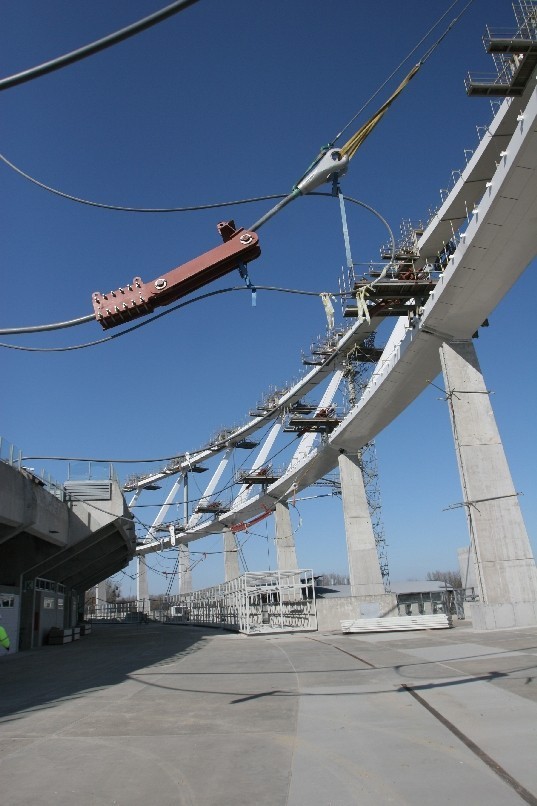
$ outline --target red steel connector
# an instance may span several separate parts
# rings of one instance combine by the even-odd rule
[[[135,277],[131,283],[107,294],[96,292],[92,295],[95,317],[105,330],[150,313],[157,307],[169,304],[257,258],[261,253],[257,235],[253,232],[236,229],[233,221],[218,223],[217,228],[223,239],[224,243],[192,260],[175,268],[151,282],[143,283],[140,277]]]

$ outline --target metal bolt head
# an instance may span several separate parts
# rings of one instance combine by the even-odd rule
[[[159,290],[163,290],[167,285],[167,281],[162,278],[158,278],[154,283],[156,289]]]
[[[239,239],[241,243],[246,245],[249,244],[253,241],[253,236],[249,233],[245,233],[241,235]]]

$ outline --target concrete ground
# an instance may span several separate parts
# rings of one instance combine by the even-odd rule
[[[459,623],[453,630],[364,635],[317,633],[247,637],[199,628],[152,624],[95,626],[93,634],[72,644],[50,647],[0,658],[0,787],[2,802],[13,806],[99,806],[104,803],[125,806],[221,806],[305,806],[378,806],[382,804],[464,804],[481,801],[489,806],[537,804],[537,630],[478,633]]]

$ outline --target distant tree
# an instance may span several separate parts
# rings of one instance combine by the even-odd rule
[[[450,587],[454,589],[459,589],[463,587],[460,573],[457,571],[445,571],[435,570],[427,573],[426,579],[432,581],[441,581],[445,583]]]
[[[121,588],[120,583],[107,579],[105,585],[105,603],[117,603],[121,596]],[[94,586],[85,592],[85,605],[86,609],[95,608],[96,602],[96,587]],[[99,602],[99,605],[104,604],[103,602]]]
[[[121,585],[117,582],[107,579],[105,587],[106,595],[106,603],[116,603],[121,595]]]

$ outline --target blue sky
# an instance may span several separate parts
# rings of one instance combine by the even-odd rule
[[[118,205],[159,207],[200,204],[289,191],[319,151],[355,113],[445,10],[448,2],[364,3],[336,0],[328,6],[318,0],[202,0],[196,6],[134,38],[75,65],[1,94],[0,152],[31,175],[76,196]],[[301,353],[327,326],[319,299],[259,292],[255,309],[246,293],[219,296],[177,312],[109,344],[67,353],[33,353],[1,349],[0,434],[30,454],[126,458],[164,457],[201,447],[220,427],[241,423],[266,391],[299,375]],[[52,196],[0,165],[3,227],[0,319],[3,327],[58,321],[91,313],[91,293],[119,287],[139,274],[146,281],[218,244],[216,223],[227,217],[246,227],[268,209],[269,203],[187,214],[141,215],[95,209]],[[475,0],[461,22],[439,47],[355,157],[342,186],[345,192],[377,208],[398,232],[400,221],[425,219],[464,162],[464,152],[478,143],[477,127],[486,125],[493,115],[488,100],[466,98],[463,81],[468,70],[492,71],[481,41],[485,26],[513,27],[513,15],[508,0]],[[391,578],[420,578],[430,569],[456,567],[456,547],[468,542],[463,510],[443,511],[461,498],[447,409],[433,386],[376,440]],[[537,283],[533,264],[490,318],[491,327],[481,332],[477,348],[514,478],[535,550],[536,544],[535,377],[531,325]],[[22,0],[2,4],[0,74],[9,75],[83,45],[161,8],[162,0],[96,0],[92,2]],[[299,199],[259,232],[263,255],[249,268],[256,283],[319,291],[335,290],[345,257],[337,205],[329,199]],[[325,497],[299,503],[294,515],[299,564],[317,570],[346,570],[341,502]],[[386,237],[381,225],[366,212],[351,210],[349,220],[354,260],[375,260]],[[83,343],[103,335],[99,325],[92,323],[72,330],[10,339],[14,343],[41,347]],[[251,571],[274,564],[271,546],[273,523],[267,520],[243,547]],[[194,583],[198,588],[222,579],[222,555],[212,553],[194,569]],[[151,591],[167,589],[164,571],[174,563],[170,556],[152,560]],[[36,462],[61,480],[66,476],[64,463]],[[193,551],[220,551],[219,537],[192,546]],[[147,465],[117,465],[121,475],[144,471]],[[145,507],[136,514],[149,523],[158,510]],[[402,70],[370,108],[395,87]],[[167,492],[164,488],[146,503],[159,503]],[[134,582],[121,577],[125,594]],[[235,276],[214,286],[236,285]]]

